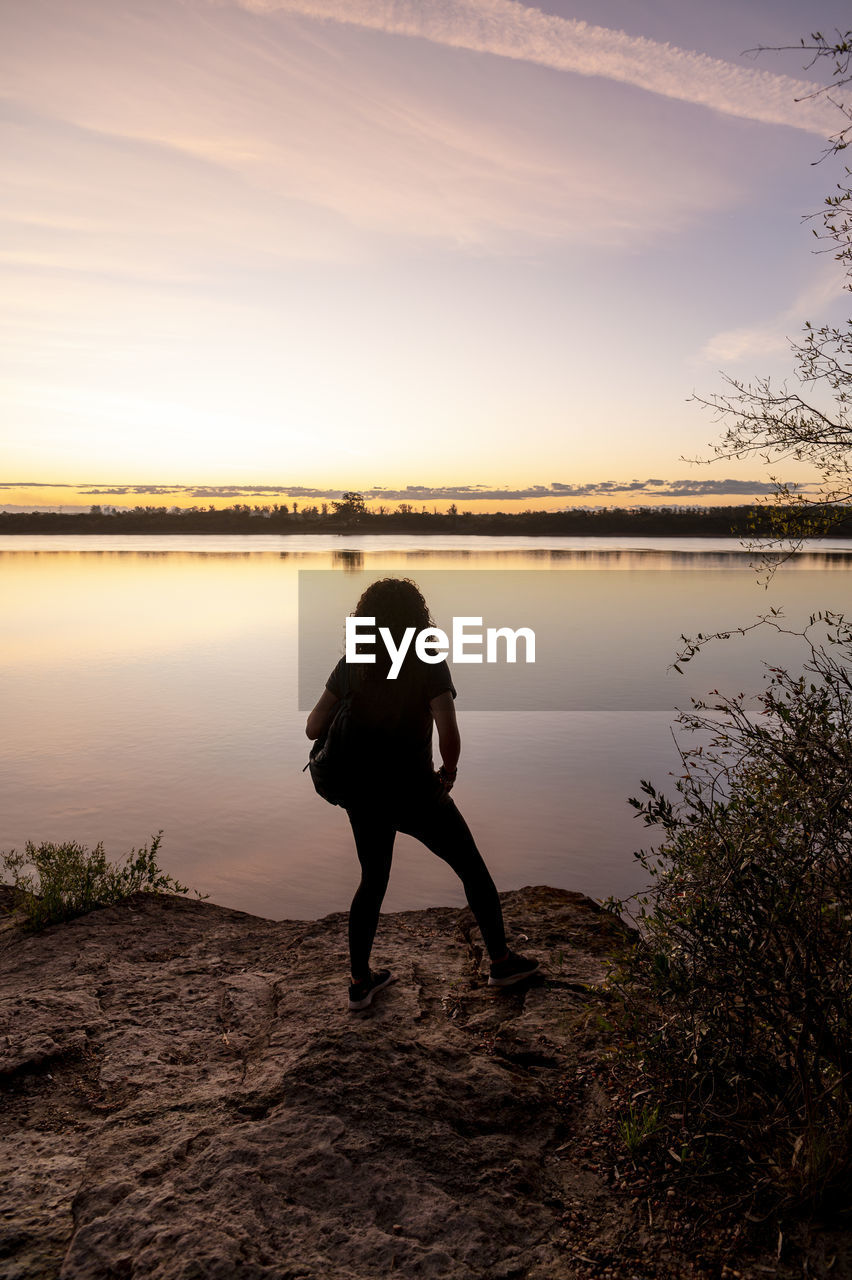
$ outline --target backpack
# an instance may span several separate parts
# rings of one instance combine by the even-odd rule
[[[315,790],[328,803],[345,807],[352,797],[353,789],[353,765],[358,756],[354,748],[354,733],[352,719],[352,694],[347,694],[339,703],[328,726],[312,746],[308,762],[302,771],[309,769]]]

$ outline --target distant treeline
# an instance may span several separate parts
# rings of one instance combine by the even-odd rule
[[[757,505],[714,507],[652,507],[480,513],[451,509],[445,513],[401,505],[394,511],[371,511],[356,503],[332,503],[336,508],[292,505],[234,506],[225,509],[138,507],[128,511],[94,505],[89,512],[73,513],[30,512],[0,513],[0,533],[13,534],[266,534],[270,533],[447,534],[562,536],[723,536],[752,537],[770,534],[768,508]],[[852,537],[852,507],[831,531],[837,537]]]

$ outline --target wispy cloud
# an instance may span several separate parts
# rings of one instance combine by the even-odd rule
[[[22,11],[8,61],[5,152],[11,177],[3,251],[17,270],[71,270],[114,277],[176,280],[181,287],[224,275],[250,280],[304,260],[359,262],[412,242],[506,255],[555,244],[633,248],[735,203],[753,180],[749,158],[711,141],[716,116],[703,134],[676,110],[660,112],[653,98],[609,101],[612,80],[754,118],[810,128],[822,109],[791,101],[801,83],[635,37],[550,16],[509,0],[432,0],[427,4],[381,4],[374,0],[202,0],[189,6],[149,0],[130,43],[120,4],[87,0],[71,11],[60,0]],[[398,42],[370,36],[363,28],[423,37]],[[502,55],[475,59],[449,55],[450,46]],[[537,65],[575,71],[579,76],[541,76]],[[613,172],[619,173],[618,199],[613,199]]]
[[[818,278],[801,291],[789,306],[768,320],[720,332],[708,339],[700,353],[701,359],[716,364],[733,364],[781,355],[789,351],[793,334],[800,333],[805,320],[819,321],[826,308],[846,294],[843,282],[832,263],[819,273]]]
[[[702,479],[698,478],[667,480],[650,478],[579,483],[552,482],[516,488],[475,484],[440,486],[413,484],[401,488],[377,487],[363,490],[363,497],[374,502],[406,502],[414,504],[430,501],[454,502],[475,501],[525,501],[592,498],[597,500],[715,496],[748,497],[775,492],[775,484],[766,481],[743,479]],[[283,498],[333,501],[343,498],[343,489],[309,487],[300,485],[238,484],[211,485],[157,484],[51,484],[47,482],[0,482],[0,491],[39,488],[63,489],[85,498],[172,498],[176,500],[233,500],[252,499],[270,502]],[[795,491],[806,486],[790,483],[789,487]]]
[[[810,82],[741,66],[642,37],[549,14],[510,0],[385,0],[235,0],[241,7],[258,14],[281,11],[428,40],[439,44],[534,63],[554,69],[623,82],[663,96],[711,108],[726,114],[776,125],[786,125],[826,136],[835,128],[835,112],[819,99],[795,102],[809,96],[817,86]]]

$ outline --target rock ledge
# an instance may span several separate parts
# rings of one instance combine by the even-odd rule
[[[145,895],[31,936],[7,916],[0,926],[0,1083],[5,1094],[1,1130],[6,1158],[0,1174],[0,1276],[3,1280],[151,1278],[158,1280],[349,1280],[385,1276],[548,1280],[574,1274],[561,1230],[567,1211],[578,1199],[591,1204],[602,1189],[568,1150],[579,1099],[572,1091],[595,987],[604,979],[606,955],[624,933],[618,921],[580,894],[540,886],[501,894],[510,942],[543,962],[543,975],[522,988],[497,991],[486,986],[480,938],[468,912],[440,908],[382,916],[373,964],[391,966],[397,978],[362,1015],[346,1009],[346,915],[336,914],[314,922],[273,922],[185,898]]]

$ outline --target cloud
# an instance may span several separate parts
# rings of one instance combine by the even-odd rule
[[[847,295],[845,287],[833,264],[824,267],[816,279],[807,285],[797,296],[791,305],[767,321],[719,332],[706,341],[700,353],[700,358],[717,365],[753,361],[758,358],[777,356],[789,352],[791,344],[790,332],[800,332],[805,320],[817,316],[838,299]]]
[[[751,361],[759,357],[777,356],[789,350],[790,340],[783,329],[779,329],[780,316],[778,321],[732,329],[721,332],[708,340],[701,352],[701,357],[708,362],[725,364]]]
[[[422,503],[428,501],[526,501],[560,499],[631,497],[755,496],[775,492],[775,483],[760,480],[695,478],[668,480],[649,478],[578,483],[553,482],[516,488],[475,484],[460,484],[445,486],[414,484],[398,488],[377,486],[360,490],[369,501]],[[77,496],[118,498],[167,497],[201,500],[257,500],[271,502],[279,499],[340,500],[345,490],[300,485],[236,484],[217,485],[99,484],[61,484],[0,482],[0,490],[46,487],[74,490]],[[790,490],[804,490],[803,484],[789,483]]]
[[[597,76],[636,86],[652,93],[706,107],[730,115],[776,125],[788,125],[826,137],[836,129],[836,112],[820,98],[797,103],[819,87],[811,82],[739,66],[695,52],[614,30],[549,14],[510,0],[353,0],[236,0],[240,7],[261,15],[281,11],[426,40],[443,45],[524,61],[585,76]]]
[[[726,478],[718,480],[706,479],[686,479],[667,481],[656,479],[625,481],[608,481],[579,485],[553,485],[554,490],[571,498],[586,497],[606,497],[622,494],[655,497],[665,496],[670,497],[758,495],[773,493],[777,487],[772,482]],[[792,490],[801,490],[805,486],[793,483],[788,486]]]
[[[262,0],[148,1],[135,15],[134,39],[129,41],[126,9],[107,0],[47,1],[21,10],[7,59],[4,151],[10,176],[2,252],[18,274],[72,271],[137,289],[172,284],[184,291],[213,286],[271,295],[294,261],[361,263],[405,251],[406,242],[472,253],[525,254],[555,244],[629,249],[737,203],[754,180],[754,165],[778,163],[765,130],[745,132],[741,148],[715,136],[721,118],[660,109],[659,98],[611,92],[613,80],[755,118],[807,127],[818,107],[792,104],[793,90],[807,85],[605,29],[551,17],[517,3],[467,0],[396,6],[365,0],[281,0],[278,13],[257,17]],[[450,46],[498,52],[502,57],[453,57]],[[425,39],[389,40],[375,33],[396,30]],[[544,75],[540,66],[557,66],[579,75]]]

